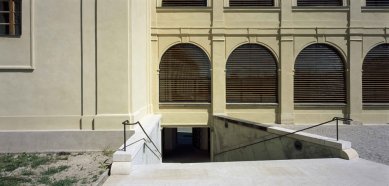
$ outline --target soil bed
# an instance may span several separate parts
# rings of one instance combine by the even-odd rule
[[[96,182],[107,169],[113,152],[105,152],[88,152],[70,153],[66,152],[52,153],[38,153],[6,154],[0,154],[0,186],[19,185],[51,185],[55,186],[64,185],[90,185]]]

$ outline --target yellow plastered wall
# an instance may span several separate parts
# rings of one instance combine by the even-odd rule
[[[224,114],[239,118],[251,120],[262,123],[309,124],[319,123],[331,119],[336,116],[343,117],[350,117],[359,122],[368,123],[387,123],[389,107],[365,108],[362,103],[361,79],[363,58],[372,47],[378,44],[387,42],[386,28],[389,24],[386,18],[389,14],[381,9],[368,9],[363,6],[363,2],[356,1],[344,2],[344,7],[317,8],[313,7],[296,7],[296,1],[275,1],[275,7],[267,8],[239,8],[229,7],[227,0],[214,0],[208,2],[208,7],[194,8],[161,7],[160,0],[154,3],[152,34],[153,50],[152,58],[154,75],[153,76],[153,111],[163,115],[162,125],[208,125],[206,115]],[[212,103],[208,105],[199,105],[195,106],[188,104],[184,105],[174,104],[167,106],[158,103],[158,67],[161,57],[166,49],[177,43],[193,43],[203,49],[210,57],[212,68]],[[279,74],[279,103],[275,105],[247,104],[228,105],[225,100],[225,67],[227,59],[234,49],[245,43],[255,43],[263,45],[272,51],[278,62]],[[317,105],[303,106],[295,105],[293,101],[293,80],[295,60],[301,50],[313,43],[321,43],[330,45],[337,49],[344,60],[348,101],[346,105]]]

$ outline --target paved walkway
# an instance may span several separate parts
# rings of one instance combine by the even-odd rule
[[[389,165],[389,125],[343,125],[343,124],[339,126],[339,138],[346,141],[350,141],[352,143],[352,147],[356,150],[361,158],[384,164]],[[336,125],[324,125],[319,127],[310,129],[304,132],[316,134],[328,137],[336,138]],[[281,127],[288,128],[296,130],[308,127],[307,125],[281,125]]]
[[[389,183],[389,166],[384,165],[361,159],[353,160],[334,159],[287,160],[271,161],[258,161],[209,163],[181,164],[166,163],[157,165],[144,165],[134,166],[131,175],[123,176],[110,176],[104,185],[108,186],[125,185],[156,185],[160,186],[165,185],[183,185],[188,186],[193,185],[197,186],[208,185],[218,185],[222,186],[231,185],[237,186],[258,185],[289,185],[318,185],[367,186],[387,186]]]

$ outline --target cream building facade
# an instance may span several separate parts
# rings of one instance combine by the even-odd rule
[[[362,104],[362,64],[365,57],[370,50],[376,46],[388,42],[387,27],[389,23],[388,10],[384,7],[366,7],[366,1],[342,1],[342,6],[330,7],[321,6],[303,7],[297,6],[297,0],[274,1],[274,7],[229,7],[229,0],[209,0],[206,7],[179,8],[175,7],[163,7],[161,1],[156,1],[152,8],[152,20],[151,29],[153,73],[152,98],[153,112],[163,114],[163,125],[208,125],[211,121],[211,116],[215,114],[222,114],[263,123],[305,124],[319,123],[330,119],[334,116],[350,117],[357,122],[368,123],[387,123],[389,118],[389,109],[386,104],[368,105]],[[210,59],[212,71],[212,104],[161,104],[158,100],[158,73],[161,57],[168,48],[179,43],[191,43],[203,49]],[[226,63],[228,58],[237,47],[248,43],[259,44],[270,50],[276,58],[278,69],[278,104],[226,104]],[[305,47],[316,43],[324,44],[334,47],[340,54],[345,63],[345,69],[347,100],[346,104],[294,104],[294,83],[293,79],[295,62],[298,55]]]
[[[148,66],[151,59],[149,55],[150,21],[150,1],[138,0],[106,0],[102,1],[88,0],[22,0],[21,36],[0,36],[0,61],[1,77],[0,120],[1,130],[101,130],[122,128],[121,122],[126,119],[136,121],[143,117],[146,113],[150,113]]]
[[[389,36],[389,8],[378,6],[368,7],[365,0],[342,0],[340,6],[298,6],[298,0],[273,0],[272,6],[250,7],[238,7],[230,6],[230,0],[206,0],[206,6],[179,7],[165,6],[161,0],[22,0],[21,36],[0,36],[0,130],[100,130],[121,129],[123,120],[137,121],[149,114],[161,114],[163,127],[209,127],[213,121],[213,115],[226,115],[261,123],[304,124],[314,124],[329,120],[336,116],[349,117],[358,123],[373,124],[384,124],[389,122],[389,103],[363,104],[362,77],[362,68],[364,59],[373,48],[382,44],[388,44]],[[294,89],[295,62],[301,52],[311,44],[323,44],[336,50],[344,63],[346,102],[342,104],[295,104]],[[227,103],[226,98],[226,67],[229,56],[238,48],[245,44],[257,44],[266,48],[275,58],[277,69],[277,103]],[[209,57],[211,76],[211,101],[207,103],[160,102],[160,65],[163,55],[172,47],[183,43],[197,46]]]

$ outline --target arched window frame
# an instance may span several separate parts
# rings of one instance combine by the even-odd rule
[[[193,44],[187,43],[181,43],[172,46],[167,50],[164,53],[161,59],[159,67],[159,103],[211,103],[211,66],[209,58],[205,52],[199,47]],[[195,67],[199,70],[196,71],[194,67]]]
[[[227,59],[226,68],[226,102],[229,104],[253,103],[254,104],[278,104],[278,67],[277,60],[273,53],[267,48],[262,45],[251,43],[241,45],[234,50]],[[259,58],[252,59],[253,56]]]
[[[385,104],[385,105],[389,104],[389,43],[384,43],[386,44],[381,44],[374,47],[368,52],[364,59],[362,67],[362,101],[364,105],[374,105]]]
[[[347,104],[347,97],[345,61],[338,49],[330,45],[322,43],[315,43],[304,48],[298,55],[295,61],[294,86],[294,102],[298,105],[323,105],[327,104],[332,105],[343,105]],[[319,47],[328,48],[317,52],[312,55],[302,56],[311,51],[308,50],[315,50],[314,47]],[[337,65],[336,62],[331,62],[331,64],[325,63],[330,57],[341,62]],[[300,61],[304,57],[307,62],[304,64],[300,64],[305,61]],[[323,56],[326,54],[331,54],[332,52],[333,56]],[[317,68],[317,65],[321,65],[321,68]],[[309,69],[305,71],[301,69]],[[315,75],[319,73],[321,75]],[[306,86],[310,84],[312,86]]]

